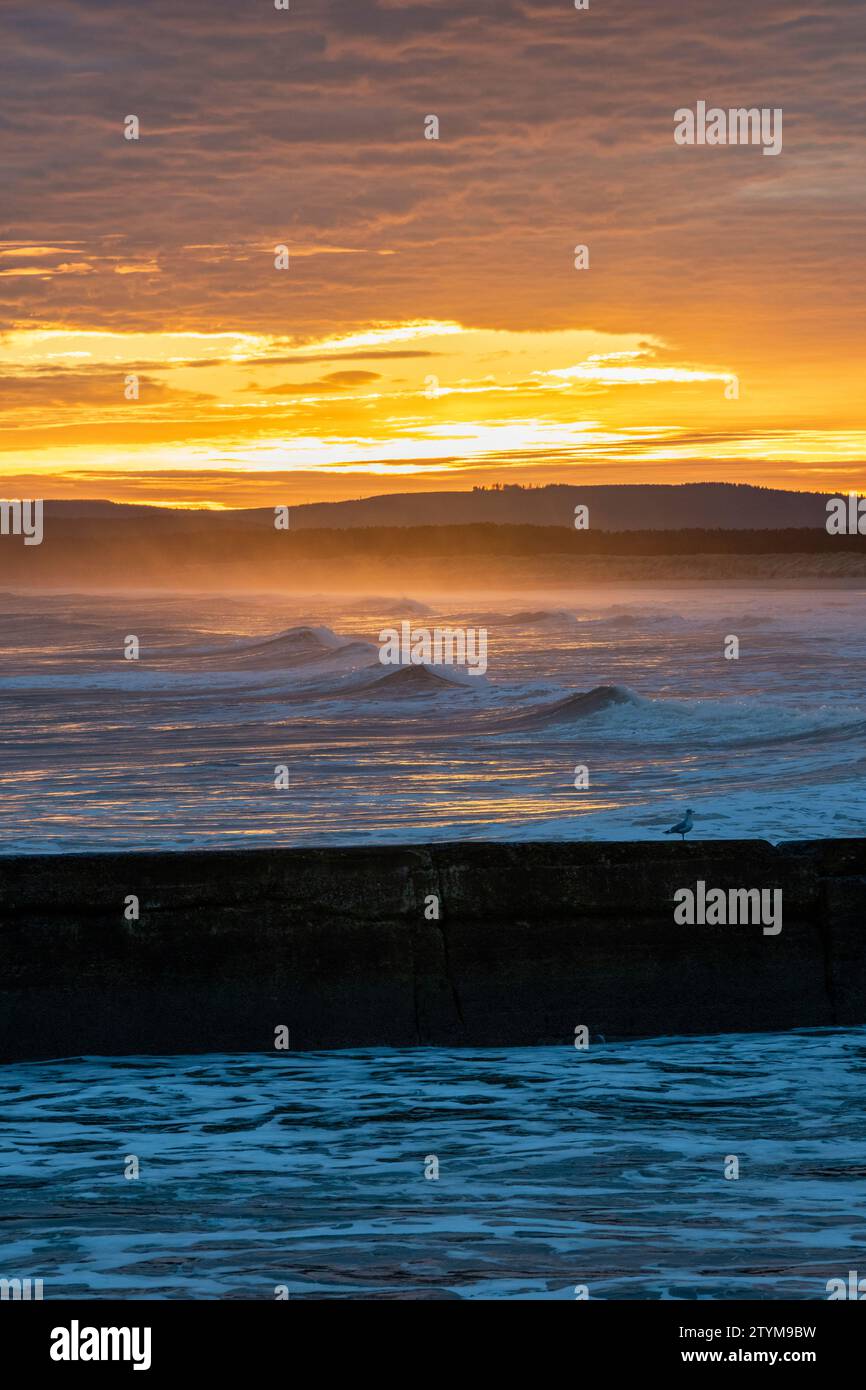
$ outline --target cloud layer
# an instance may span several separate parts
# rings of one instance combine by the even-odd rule
[[[148,449],[219,449],[204,469],[190,453],[179,474],[221,478],[231,501],[237,468],[255,472],[249,450],[283,449],[300,467],[312,436],[354,458],[358,439],[381,439],[383,460],[411,423],[417,437],[472,423],[493,464],[545,469],[561,446],[564,468],[602,461],[569,442],[563,427],[600,423],[608,437],[641,429],[649,467],[680,477],[692,464],[654,449],[687,434],[721,477],[749,438],[758,481],[780,478],[778,450],[758,441],[790,437],[791,467],[832,468],[849,482],[862,418],[864,161],[866,12],[859,0],[616,3],[596,0],[583,12],[563,0],[397,3],[393,0],[322,0],[277,11],[267,0],[53,0],[39,6],[11,1],[0,11],[0,107],[6,168],[0,261],[0,463],[11,476],[38,476],[53,466],[76,488],[87,473],[65,451],[90,448],[94,477],[127,488],[131,462],[146,470]],[[672,113],[697,102],[784,109],[784,151],[770,160],[754,148],[677,147]],[[50,339],[21,361],[22,334],[48,328],[111,333],[117,372],[140,371],[151,393],[136,416],[111,407],[111,359],[52,359]],[[599,335],[601,353],[555,359],[538,344],[576,332]],[[416,337],[399,329],[423,321],[461,326],[459,347]],[[184,347],[173,368],[168,334],[203,334],[198,369]],[[498,363],[466,349],[491,329],[507,334]],[[238,370],[248,340],[259,340],[272,371]],[[511,452],[483,433],[519,425]],[[325,361],[313,372],[278,375],[278,359],[297,364]],[[652,358],[613,361],[608,353],[634,351],[652,342]],[[739,402],[721,402],[719,383],[737,377]],[[267,412],[306,396],[305,416]],[[590,269],[574,269],[575,245],[589,246]],[[139,118],[140,140],[123,139],[124,117]],[[450,394],[422,395],[431,370]],[[440,139],[424,139],[426,116],[438,116]],[[289,248],[289,270],[274,269],[278,245]]]

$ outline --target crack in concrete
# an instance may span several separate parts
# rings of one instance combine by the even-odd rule
[[[453,1004],[461,1027],[465,1030],[466,1024],[459,992],[452,970],[449,942],[444,922],[445,904],[445,895],[440,871],[435,859],[435,852],[430,854],[430,871],[434,882],[439,903],[440,918],[434,922],[439,931],[442,940],[443,960],[445,975],[451,990]]]
[[[824,972],[824,983],[831,1014],[832,1026],[838,1026],[838,1012],[835,985],[834,985],[832,925],[829,914],[827,879],[823,877],[819,879],[819,911],[816,924],[822,951]]]
[[[413,922],[410,938],[410,949],[412,968],[412,980],[415,1040],[418,1045],[422,1044],[418,977],[416,943],[416,926]]]

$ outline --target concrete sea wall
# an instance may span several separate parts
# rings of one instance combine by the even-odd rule
[[[412,1044],[486,1046],[569,1042],[579,1024],[608,1038],[866,1024],[866,839],[771,844],[759,841],[473,844],[371,848],[23,856],[0,859],[0,1056],[5,1060],[76,1055],[271,1050],[277,1026],[288,1027],[292,1049]],[[771,937],[758,925],[676,925],[673,894],[700,881],[710,888],[780,888],[783,896],[783,931]],[[128,896],[139,898],[139,920],[125,920]]]

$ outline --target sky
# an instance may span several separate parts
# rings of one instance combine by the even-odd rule
[[[506,483],[739,481],[818,491],[866,490],[864,219],[866,196],[866,9],[861,0],[591,0],[583,11],[567,0],[291,0],[287,11],[268,0],[5,0],[0,8],[0,492],[6,497],[95,497],[183,506],[257,506]],[[783,150],[770,158],[756,145],[677,145],[674,112],[697,105],[781,109]],[[129,115],[139,119],[138,140],[125,139]]]

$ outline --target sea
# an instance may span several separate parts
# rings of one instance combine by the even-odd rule
[[[695,838],[791,839],[862,835],[866,826],[866,639],[863,590],[690,588],[611,589],[543,605],[524,595],[433,603],[427,597],[234,595],[0,595],[0,854],[132,848],[207,848],[483,840],[654,839],[692,808]],[[380,635],[406,621],[412,633],[450,627],[486,632],[486,671],[441,666],[393,667],[380,663]]]
[[[826,1300],[828,1281],[858,1269],[866,1279],[866,1028],[592,1043],[589,1048],[384,1049],[296,1054],[65,1059],[0,1067],[0,1276],[42,1278],[44,1299],[546,1299]]]
[[[0,1278],[42,1279],[45,1299],[826,1299],[828,1281],[866,1270],[866,1028],[622,1041],[517,1049],[384,1048],[299,1054],[65,1058],[0,1066]],[[459,840],[654,839],[692,807],[695,840],[760,836],[770,840],[863,835],[866,806],[866,639],[861,592],[677,587],[548,597],[317,596],[4,594],[0,603],[0,855],[118,849],[365,844]],[[466,626],[487,633],[487,669],[386,667],[378,660],[381,633],[406,621],[415,630]]]

